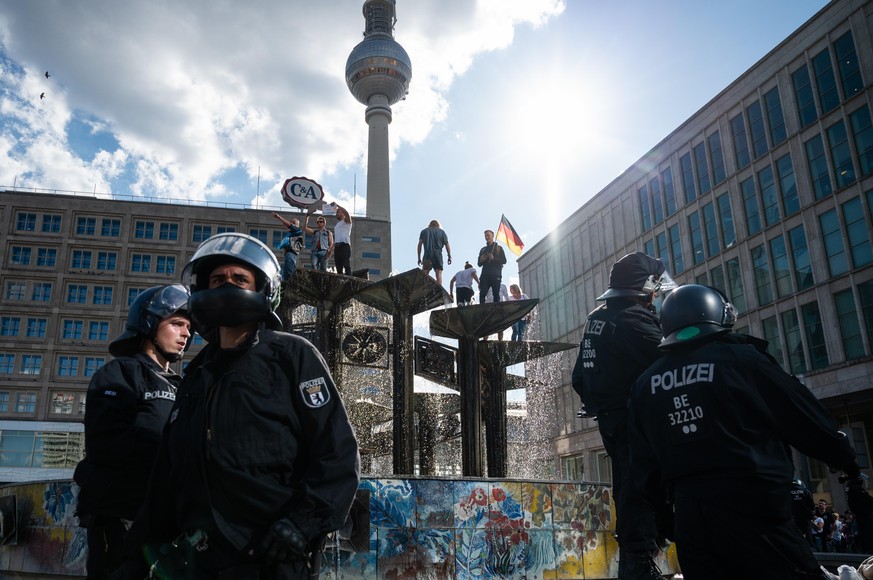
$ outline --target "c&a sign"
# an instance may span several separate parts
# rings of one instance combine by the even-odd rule
[[[282,187],[282,197],[286,202],[295,207],[304,208],[308,209],[322,201],[324,193],[321,185],[315,181],[306,177],[296,176],[285,181]]]

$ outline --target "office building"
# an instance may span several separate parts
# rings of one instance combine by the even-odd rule
[[[676,282],[710,284],[723,290],[740,312],[737,329],[768,339],[770,353],[812,390],[852,439],[862,467],[870,475],[870,443],[873,427],[873,151],[873,1],[841,0],[831,2],[557,227],[519,259],[521,285],[530,296],[539,298],[539,339],[579,343],[586,314],[596,306],[595,298],[606,289],[611,265],[628,252],[641,251],[661,258]],[[556,474],[569,479],[610,480],[609,464],[594,421],[575,417],[581,401],[570,386],[571,363],[563,368],[562,384],[552,397],[557,417],[552,429]],[[821,464],[798,457],[798,469],[819,494],[828,494],[836,483]]]

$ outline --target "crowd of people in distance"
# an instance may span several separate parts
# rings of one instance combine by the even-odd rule
[[[833,506],[828,504],[826,500],[821,499],[809,513],[804,525],[800,530],[809,543],[810,547],[817,552],[857,553],[856,540],[859,532],[854,513],[848,509],[842,514],[836,511]]]

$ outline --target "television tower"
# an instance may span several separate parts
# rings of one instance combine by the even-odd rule
[[[346,80],[350,91],[357,100],[366,106],[365,119],[369,127],[367,187],[367,218],[390,220],[390,195],[388,126],[392,119],[391,106],[407,95],[412,74],[410,59],[403,47],[393,39],[393,29],[396,22],[395,9],[396,0],[365,0],[363,7],[363,14],[366,22],[363,40],[351,51],[346,64]]]

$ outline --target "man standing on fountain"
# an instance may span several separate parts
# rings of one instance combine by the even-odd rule
[[[484,235],[486,244],[480,251],[478,257],[478,264],[481,268],[479,289],[480,295],[479,304],[486,304],[486,297],[490,290],[493,294],[494,302],[500,302],[500,289],[502,278],[502,268],[507,262],[505,254],[500,246],[494,239],[494,232],[490,229],[484,231]]]
[[[625,256],[615,263],[610,272],[608,290],[596,300],[606,302],[590,313],[584,327],[578,358],[572,374],[573,388],[581,397],[588,415],[597,417],[599,430],[607,453],[611,459],[613,476],[613,493],[616,509],[615,530],[620,545],[618,580],[661,580],[662,576],[653,558],[664,541],[659,535],[658,524],[663,519],[640,494],[630,476],[630,454],[627,404],[635,381],[661,354],[658,348],[661,338],[661,328],[652,303],[660,289],[665,270],[662,262],[639,251]],[[665,500],[662,510],[667,515],[669,506]]]
[[[191,286],[190,312],[197,330],[209,343],[187,367],[174,408],[165,427],[145,505],[131,532],[123,578],[142,578],[146,563],[156,565],[155,578],[318,578],[321,550],[327,534],[342,527],[356,492],[360,476],[358,446],[339,394],[321,354],[304,338],[278,331],[282,325],[275,312],[280,296],[279,263],[269,248],[255,238],[238,232],[215,235],[201,244],[182,273],[183,282]]]

